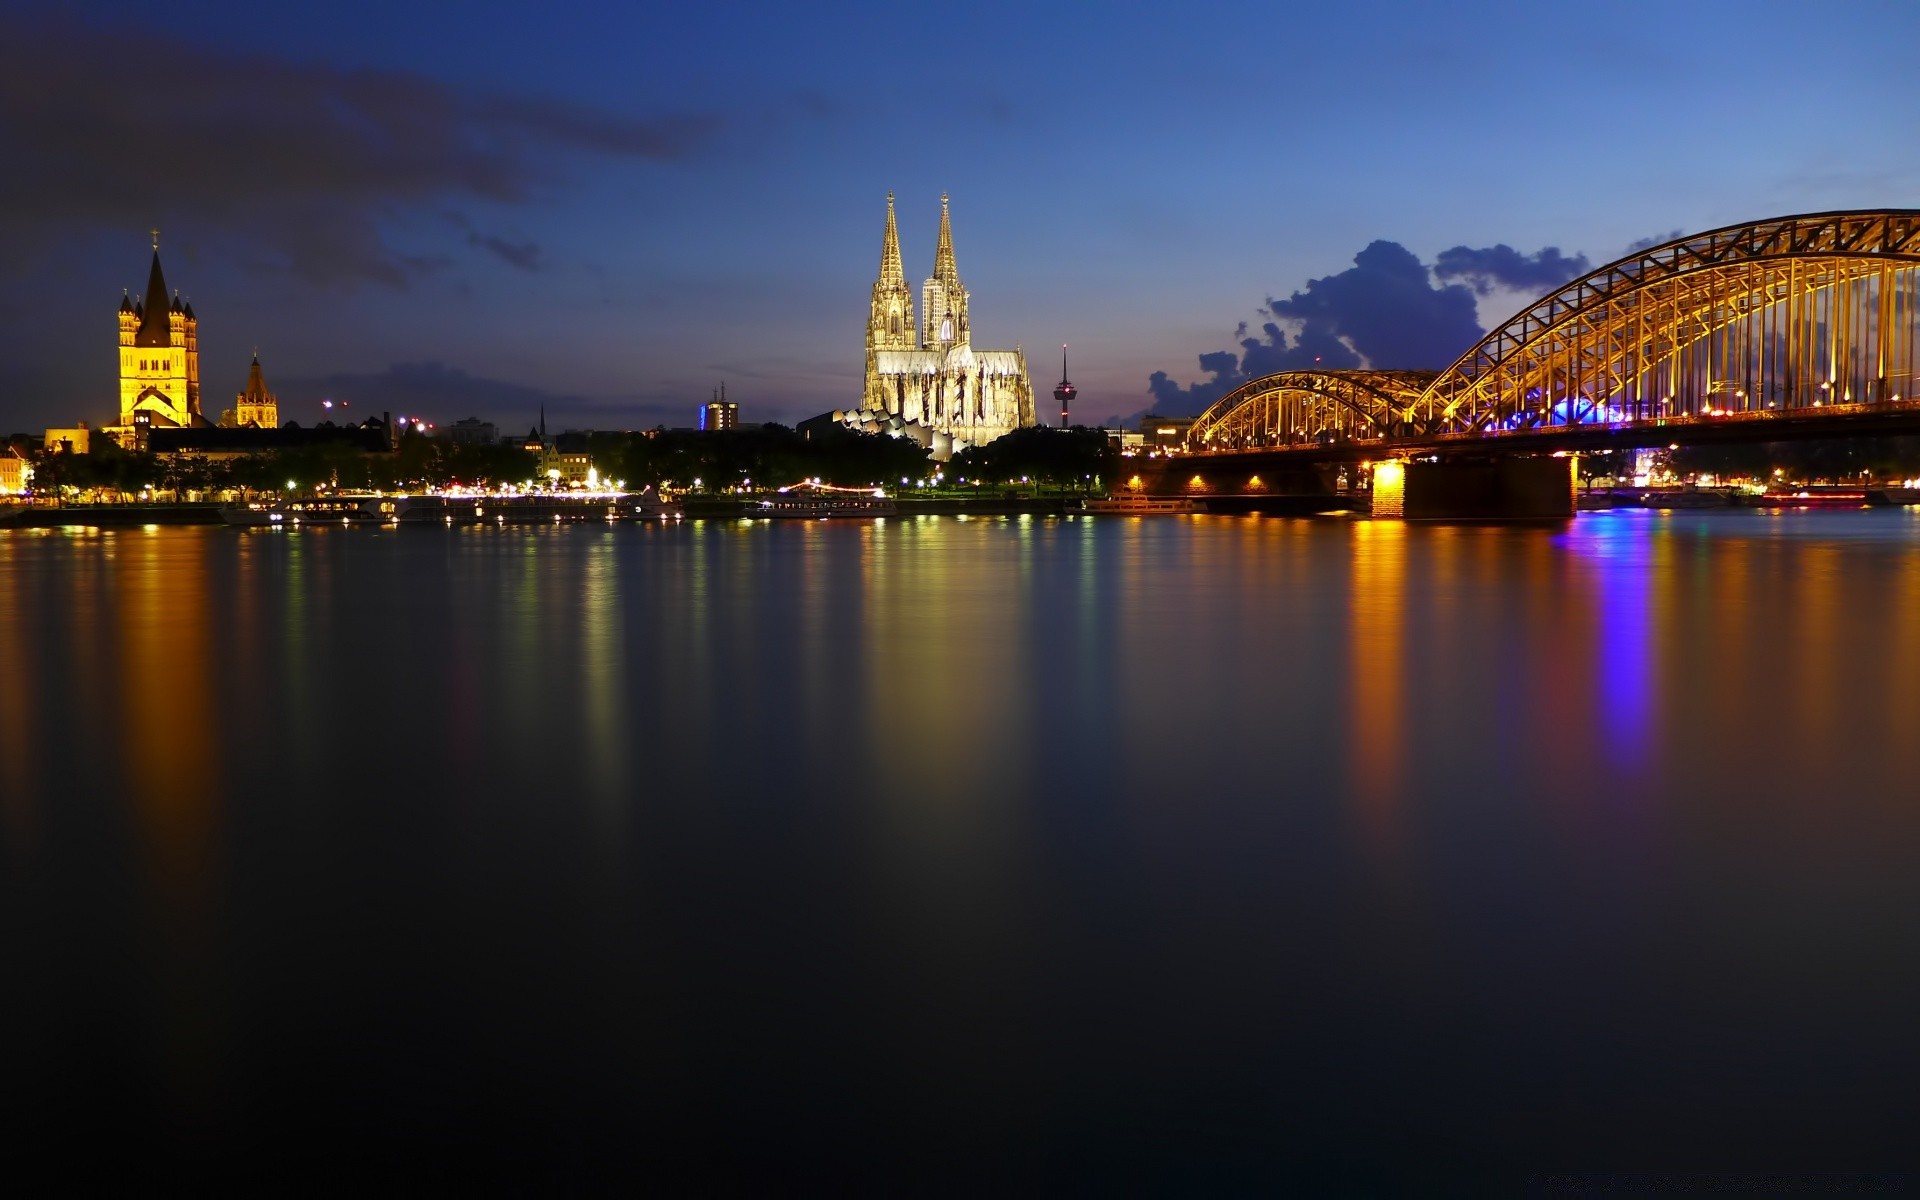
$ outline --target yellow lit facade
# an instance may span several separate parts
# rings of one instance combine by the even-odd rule
[[[138,441],[144,429],[202,427],[210,424],[200,413],[200,370],[196,315],[176,291],[169,296],[158,253],[156,235],[148,282],[142,301],[125,296],[118,312],[120,399],[117,427],[105,431],[127,445]]]
[[[278,428],[276,395],[267,390],[257,353],[252,359],[246,389],[237,395],[235,408],[230,419],[221,423],[241,428],[251,427],[269,429]]]
[[[915,437],[942,459],[965,446],[983,444],[1016,429],[1036,424],[1032,386],[1022,350],[977,350],[972,347],[969,293],[958,276],[947,197],[943,197],[934,273],[922,284],[920,318],[916,324],[913,293],[904,273],[893,200],[889,193],[880,272],[873,289],[866,340],[866,375],[860,408],[835,415],[850,427]]]
[[[0,448],[0,494],[16,494],[25,491],[32,481],[33,469],[28,460],[13,447]]]

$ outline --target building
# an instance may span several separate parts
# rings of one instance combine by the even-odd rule
[[[587,435],[566,432],[554,438],[547,437],[544,404],[541,409],[539,426],[531,429],[522,446],[523,450],[537,456],[537,469],[539,476],[551,485],[592,485],[598,483],[598,476],[592,464]]]
[[[914,437],[940,458],[1036,423],[1032,387],[1022,351],[973,349],[969,293],[957,273],[948,200],[944,194],[933,272],[922,284],[919,322],[915,320],[914,298],[903,269],[893,198],[889,193],[881,265],[873,290],[867,331],[865,384],[859,408],[834,415],[852,428]]]
[[[589,450],[590,441],[588,435],[568,432],[561,434],[545,443],[540,457],[539,470],[550,482],[566,485],[589,485],[598,483],[598,477],[593,465]]]
[[[222,424],[228,427],[270,429],[278,428],[277,397],[266,389],[257,352],[251,361],[247,385],[237,396],[235,409],[231,413],[231,419],[223,419]]]
[[[92,428],[83,419],[73,428],[50,428],[46,430],[43,439],[43,447],[46,452],[53,453],[61,452],[84,455],[90,453]]]
[[[470,417],[456,422],[446,430],[446,434],[449,440],[458,444],[495,445],[499,439],[495,424]]]
[[[149,277],[142,301],[124,295],[118,314],[120,372],[120,407],[117,425],[103,431],[129,448],[144,445],[147,430],[155,428],[200,428],[211,424],[201,413],[197,320],[190,305],[176,291],[169,296],[158,252],[158,234],[155,230]]]
[[[1191,416],[1161,416],[1150,413],[1140,419],[1140,429],[1144,450],[1149,453],[1172,454],[1184,449],[1187,432],[1196,419]]]
[[[26,456],[16,446],[0,446],[0,494],[21,494],[29,488],[33,475],[33,468]]]
[[[699,420],[698,428],[702,431],[714,431],[738,428],[738,405],[725,399],[724,384],[722,384],[711,401],[702,407],[698,414]]]

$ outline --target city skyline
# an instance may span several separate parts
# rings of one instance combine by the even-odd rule
[[[1575,268],[1610,261],[1636,241],[1761,217],[1885,203],[1915,182],[1897,150],[1915,103],[1880,72],[1836,69],[1868,32],[1890,46],[1914,16],[1869,5],[1841,15],[1704,5],[1661,21],[1674,45],[1711,27],[1727,62],[1758,61],[1765,46],[1791,39],[1831,87],[1754,96],[1633,41],[1656,11],[1631,5],[1605,20],[1481,10],[1478,59],[1451,33],[1475,22],[1402,13],[1389,41],[1368,41],[1368,9],[1303,16],[1271,37],[1297,49],[1280,67],[1261,48],[1126,9],[1099,23],[1067,11],[974,10],[970,30],[1020,29],[977,59],[937,21],[877,24],[861,12],[802,19],[773,8],[644,19],[610,9],[556,25],[509,13],[445,38],[442,16],[347,5],[327,27],[299,11],[238,19],[232,5],[194,4],[157,29],[133,5],[101,5],[86,25],[42,10],[11,16],[3,146],[25,169],[0,188],[6,270],[0,312],[20,337],[4,374],[7,425],[28,429],[109,415],[114,366],[100,349],[108,308],[145,273],[147,229],[160,225],[169,274],[203,316],[208,394],[239,392],[256,346],[282,397],[282,419],[318,421],[327,394],[366,412],[417,396],[441,422],[474,415],[510,424],[544,403],[560,427],[684,425],[722,377],[749,421],[793,421],[852,402],[860,390],[860,338],[884,194],[896,192],[916,279],[946,191],[970,289],[987,300],[981,340],[1036,350],[1072,341],[1083,420],[1203,403],[1223,359],[1296,351],[1308,325],[1378,366],[1425,367]],[[1601,71],[1607,87],[1539,86],[1523,68],[1494,81],[1476,67],[1554,46],[1563,75]],[[1339,103],[1290,107],[1270,94],[1281,83]],[[1395,313],[1384,328],[1357,328],[1342,304]],[[1110,68],[1170,63],[1154,84]],[[639,46],[628,73],[607,65]]]

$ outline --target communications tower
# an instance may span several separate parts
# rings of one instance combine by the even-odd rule
[[[1066,358],[1067,344],[1063,343],[1062,350],[1062,379],[1052,393],[1060,405],[1060,427],[1064,429],[1070,427],[1070,404],[1077,394],[1077,390],[1067,377],[1067,363]]]

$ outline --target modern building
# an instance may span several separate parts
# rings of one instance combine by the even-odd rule
[[[716,391],[712,400],[700,409],[698,428],[702,431],[714,431],[738,428],[738,404],[726,400],[723,383]]]
[[[158,234],[155,230],[149,276],[143,299],[137,302],[125,294],[118,314],[120,379],[120,404],[117,424],[102,431],[129,447],[144,445],[146,431],[155,428],[204,428],[211,424],[201,413],[197,319],[190,305],[175,290],[170,298],[158,253]]]
[[[1140,419],[1140,428],[1144,450],[1149,453],[1174,453],[1183,448],[1188,431],[1196,418],[1189,416],[1161,416],[1150,413]]]
[[[251,361],[247,385],[237,396],[231,421],[223,421],[228,427],[271,429],[278,427],[277,397],[266,388],[257,352]]]
[[[866,375],[859,408],[834,414],[838,420],[853,428],[913,437],[940,458],[1036,423],[1033,391],[1022,350],[975,350],[972,345],[970,296],[957,271],[948,198],[943,195],[934,271],[922,284],[920,318],[916,323],[913,294],[904,272],[892,193],[888,197],[880,270],[872,294],[866,338]]]

